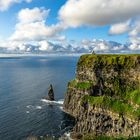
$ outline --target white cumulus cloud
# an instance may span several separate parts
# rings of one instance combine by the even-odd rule
[[[8,9],[10,6],[16,3],[20,3],[24,1],[28,3],[29,3],[33,0],[0,0],[0,11],[4,11]]]
[[[109,34],[116,35],[126,33],[130,30],[130,26],[129,25],[130,21],[128,21],[126,22],[114,24],[110,27]]]
[[[96,0],[68,0],[61,8],[59,12],[59,17],[65,24],[73,27],[77,27],[83,25],[91,25],[98,26],[109,25],[111,24],[125,21],[135,16],[139,15],[140,11],[140,1],[138,0]]]
[[[47,24],[46,26],[46,19],[50,11],[44,8],[40,8],[36,7],[32,9],[26,8],[27,9],[22,9],[18,14],[18,23],[17,23],[15,28],[15,32],[11,35],[10,40],[19,41],[34,41],[47,39],[53,37],[57,38],[56,37],[59,31],[63,30],[64,26],[60,23],[48,26]]]
[[[49,51],[47,52],[53,51],[53,46],[46,41],[45,40],[43,41],[38,42],[39,50],[42,51]]]
[[[134,50],[137,51],[138,54],[138,50],[140,53],[140,44],[135,43],[131,43],[133,44],[130,44],[129,48],[130,50]]]
[[[43,8],[34,7],[36,8],[31,9],[27,8],[23,9],[18,13],[18,17],[17,17],[20,23],[29,23],[33,22],[42,21],[47,18],[48,15],[50,10],[47,9],[46,11],[46,9],[42,7]]]

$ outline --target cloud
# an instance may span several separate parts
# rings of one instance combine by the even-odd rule
[[[68,0],[61,8],[59,12],[59,18],[67,25],[73,27],[77,27],[83,25],[87,25],[100,26],[109,25],[111,24],[125,21],[135,16],[139,15],[140,11],[140,4],[139,0],[97,0],[92,1],[90,0]]]
[[[140,13],[140,4],[139,0],[135,0],[132,2],[129,0],[94,0],[94,2],[90,0],[68,0],[61,8],[58,15],[59,17],[59,22],[55,24],[49,25],[47,24],[47,20],[50,10],[42,7],[41,8],[37,7],[31,9],[27,8],[21,10],[17,15],[17,22],[15,28],[15,30],[7,42],[1,42],[0,52],[9,53],[69,53],[91,53],[93,49],[97,53],[134,53],[140,50],[140,21],[138,18],[132,21],[132,18]],[[111,25],[112,25],[109,31],[109,33],[113,35],[122,34],[128,32],[130,41],[130,43],[126,44],[122,44],[115,42],[111,41],[99,40],[87,40],[85,39],[78,43],[75,41],[70,42],[66,42],[66,37],[58,33],[70,27],[78,27],[83,25],[102,26],[107,25]],[[10,2],[8,7],[15,3],[22,2],[17,0]],[[26,2],[30,2],[32,0],[26,0]],[[52,40],[54,41],[47,41]]]
[[[31,0],[0,0],[0,11],[5,11],[6,10],[11,6],[16,3],[19,3],[24,2],[22,1],[29,3],[33,1]]]
[[[129,27],[130,21],[128,21],[126,22],[114,24],[110,27],[109,34],[113,35],[117,35],[121,34],[126,33],[130,30],[130,25]]]
[[[138,0],[132,0],[134,1],[128,0],[93,0],[95,1],[87,0],[68,0],[60,9],[58,13],[58,16],[61,22],[67,27],[73,27],[88,26],[92,26],[96,27],[97,26],[104,26],[109,25],[110,27],[109,31],[107,32],[111,35],[118,35],[126,33],[128,34],[128,41],[131,46],[129,46],[129,49],[134,47],[139,49],[140,39],[140,16],[139,18],[140,10],[140,1]],[[104,50],[108,50],[109,45],[111,44],[106,42],[107,43],[100,42],[100,44],[96,44],[96,45],[95,49]],[[116,48],[117,50],[117,45]]]
[[[34,7],[36,8],[31,9],[27,8],[23,9],[18,13],[18,17],[17,17],[20,23],[24,23],[22,24],[26,23],[39,22],[45,20],[48,16],[50,10],[47,9],[46,11],[46,9],[42,7],[43,8]]]
[[[70,42],[64,41],[63,42],[59,41],[53,42],[55,41],[49,41],[45,40],[33,42],[29,42],[25,43],[26,42],[12,41],[0,43],[1,44],[0,49],[0,53],[14,53],[19,54],[23,53],[24,54],[28,53],[35,54],[48,54],[54,53],[69,54],[86,53],[90,53],[94,50],[95,53],[135,53],[140,53],[140,44],[132,43],[127,44],[123,44],[116,42],[112,41],[98,40],[95,39],[91,40],[82,40],[82,41],[78,43],[75,41]]]
[[[11,36],[9,39],[11,40],[18,41],[35,41],[39,40],[38,41],[50,38],[55,38],[57,37],[59,32],[63,30],[64,28],[63,24],[60,23],[48,26],[45,21],[48,16],[50,10],[44,8],[40,8],[36,7],[32,9],[26,8],[27,9],[23,9],[18,13],[17,20],[18,18],[18,23],[16,24],[15,31]]]
[[[99,40],[93,39],[95,40],[87,41],[86,46],[92,48],[95,52],[100,53],[120,53],[124,50],[128,49],[127,47],[126,49],[124,44],[122,44],[112,41],[107,41],[99,39],[101,40]],[[83,42],[82,43],[83,45]]]
[[[53,51],[53,45],[52,45],[46,41],[40,41],[39,43],[38,41],[39,50],[42,51],[49,51],[47,52]]]
[[[129,33],[128,32],[130,42],[132,42],[134,44],[140,44],[140,17],[138,17],[134,20],[136,21],[133,21],[132,28]]]
[[[131,43],[129,47],[130,50],[136,51],[136,53],[139,53],[137,51],[140,51],[140,44],[135,43]]]

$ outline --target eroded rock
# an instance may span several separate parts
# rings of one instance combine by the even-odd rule
[[[48,96],[46,97],[43,98],[50,101],[54,101],[55,100],[54,95],[53,87],[51,83],[48,89]]]

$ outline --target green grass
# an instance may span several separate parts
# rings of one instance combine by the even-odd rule
[[[87,102],[91,105],[94,106],[99,107],[110,110],[114,112],[122,115],[122,114],[134,119],[139,119],[140,115],[140,108],[139,108],[135,110],[134,110],[133,106],[132,106],[125,101],[117,99],[115,99],[109,96],[97,96],[97,97],[85,95],[85,97],[84,95],[81,101],[81,104],[85,102]]]
[[[68,87],[70,87],[78,89],[90,89],[92,86],[92,82],[88,81],[82,82],[78,82],[75,80],[73,80],[68,83]]]
[[[126,95],[126,99],[129,100],[130,100],[135,104],[140,105],[140,90],[134,90],[134,91]]]
[[[117,66],[118,68],[118,65],[120,69],[128,69],[132,67],[135,67],[137,65],[136,60],[140,59],[140,54],[122,54],[118,55],[112,54],[100,54],[92,55],[94,54],[89,54],[87,55],[82,55],[79,60],[78,65],[79,66],[85,66],[89,68],[90,67],[94,67],[95,65],[101,68],[108,66]]]

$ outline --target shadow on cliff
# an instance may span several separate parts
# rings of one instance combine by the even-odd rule
[[[61,135],[64,135],[64,133],[68,133],[72,131],[75,125],[75,118],[69,114],[65,112],[63,112],[62,122],[61,123],[60,127],[61,131]]]

